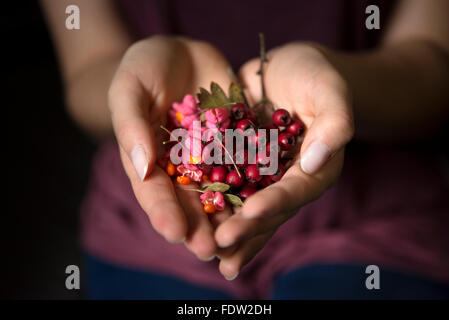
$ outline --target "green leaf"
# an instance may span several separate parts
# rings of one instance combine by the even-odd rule
[[[208,92],[205,88],[200,88],[200,93],[196,95],[200,103],[198,104],[201,109],[211,109],[219,107],[231,109],[232,105],[224,92],[220,86],[216,83],[212,81],[210,88],[211,92]]]
[[[199,101],[199,104],[198,104],[201,109],[207,109],[214,108],[215,106],[214,100],[212,96],[206,89],[202,88],[200,88],[200,93],[196,95]]]
[[[228,202],[235,206],[237,206],[241,207],[243,204],[242,200],[238,196],[231,194],[224,194],[225,197]]]
[[[206,121],[205,114],[206,113],[201,113],[200,116],[200,121],[202,122]]]
[[[212,81],[210,86],[211,92],[211,94],[213,97],[217,105],[222,105],[227,104],[230,102],[226,95],[222,89],[217,83],[213,82]]]
[[[229,93],[228,93],[230,101],[236,103],[244,103],[244,98],[243,93],[241,88],[237,83],[233,82],[232,82],[229,87]]]
[[[210,190],[216,192],[218,191],[223,193],[230,189],[230,186],[227,184],[219,182],[215,182],[217,183],[214,183],[205,188],[204,191]]]

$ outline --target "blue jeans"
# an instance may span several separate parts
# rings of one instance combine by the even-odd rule
[[[272,294],[268,299],[449,299],[449,286],[443,285],[415,275],[410,275],[382,267],[380,278],[380,289],[368,290],[365,285],[367,274],[365,274],[365,266],[338,264],[332,265],[312,265],[296,269],[278,277],[275,282]],[[173,277],[136,270],[110,264],[88,254],[86,258],[87,284],[87,299],[236,299],[225,292],[191,284],[183,280]]]

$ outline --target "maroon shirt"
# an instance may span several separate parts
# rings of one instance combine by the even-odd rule
[[[98,153],[94,163],[90,189],[83,207],[83,245],[88,252],[111,262],[178,277],[203,285],[223,289],[241,298],[263,298],[267,296],[276,275],[298,267],[314,263],[346,263],[373,264],[395,268],[403,271],[422,275],[449,283],[449,185],[446,172],[437,154],[421,154],[417,152],[377,146],[350,146],[347,151],[344,170],[338,183],[318,200],[302,208],[296,216],[281,226],[275,235],[233,282],[227,282],[218,272],[217,261],[201,262],[182,245],[170,245],[156,233],[134,197],[128,178],[124,172],[116,144],[110,143],[105,145]],[[159,33],[181,34],[210,42],[221,50],[236,68],[245,61],[258,53],[258,31],[266,33],[269,48],[296,40],[315,41],[333,48],[352,50],[366,49],[375,45],[388,23],[388,17],[393,1],[348,1],[326,0],[304,1],[230,1],[183,0],[161,1],[136,0],[119,2],[120,11],[137,39]],[[368,4],[378,4],[381,11],[381,31],[370,31],[365,28],[365,9]]]

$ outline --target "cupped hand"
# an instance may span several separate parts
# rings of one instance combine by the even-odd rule
[[[167,137],[159,127],[165,121],[167,110],[174,101],[181,101],[186,93],[196,93],[199,87],[208,87],[212,80],[224,87],[228,86],[231,80],[228,70],[229,64],[217,50],[207,43],[187,39],[157,36],[138,42],[129,48],[122,60],[109,89],[109,105],[115,134],[119,144],[122,161],[137,200],[148,216],[155,230],[172,243],[185,241],[186,246],[201,259],[212,258],[216,251],[216,243],[213,237],[214,227],[202,210],[199,197],[190,190],[196,187],[174,184],[165,172],[154,163],[162,151],[162,137]],[[220,216],[230,216],[229,208]]]
[[[259,191],[245,201],[243,207],[218,227],[215,234],[216,241],[220,247],[225,248],[220,250],[220,271],[227,278],[233,279],[245,264],[250,261],[272,236],[277,228],[298,212],[301,207],[321,196],[338,179],[343,163],[345,146],[351,139],[354,132],[353,119],[349,92],[345,81],[329,61],[324,49],[307,44],[292,43],[268,52],[268,63],[264,65],[265,86],[267,97],[278,107],[286,108],[292,115],[302,120],[306,127],[305,136],[300,150],[293,163],[281,180]],[[257,73],[259,66],[259,60],[255,59],[245,64],[241,70],[241,76],[246,86],[249,100],[259,101],[261,97],[260,79]]]

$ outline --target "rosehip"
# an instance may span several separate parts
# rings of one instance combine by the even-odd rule
[[[304,130],[304,124],[300,121],[295,119],[294,118],[286,128],[286,131],[291,134],[295,136],[297,136],[301,135]]]
[[[211,214],[215,212],[216,210],[216,208],[214,204],[210,204],[208,203],[203,206],[204,213],[205,212],[209,214]]]
[[[248,119],[243,119],[238,122],[236,126],[236,129],[243,131],[245,131],[251,128],[253,128],[253,123]]]
[[[249,185],[245,185],[241,190],[239,193],[239,196],[244,199],[248,198],[249,197],[254,194],[258,190],[254,187]]]
[[[246,113],[246,108],[244,104],[240,103],[238,103],[232,107],[232,114],[234,119],[239,120],[243,119],[245,117]]]
[[[224,182],[226,178],[227,172],[227,171],[226,167],[222,166],[215,166],[211,171],[209,175],[209,178],[211,182]]]
[[[285,126],[289,125],[290,121],[291,121],[291,117],[288,111],[284,109],[278,109],[273,113],[272,118],[273,124],[277,125],[278,126]]]
[[[254,164],[250,164],[252,165],[248,165],[245,170],[246,177],[249,182],[257,182],[261,180],[262,179],[262,175],[261,177],[258,166]]]
[[[295,144],[295,139],[293,135],[287,132],[284,132],[280,134],[278,138],[278,142],[281,149],[282,150],[290,150]]]
[[[230,171],[227,176],[226,179],[226,183],[230,185],[231,187],[238,188],[242,186],[245,180],[242,174],[240,177],[237,171]]]

